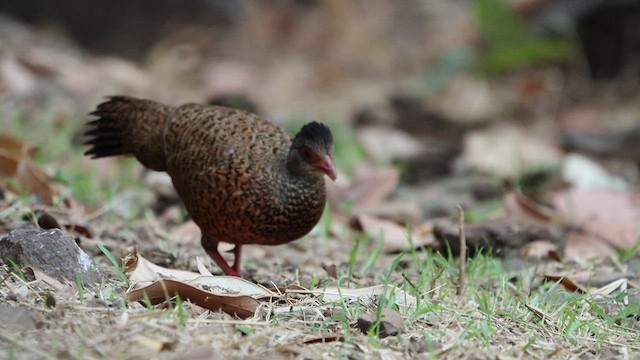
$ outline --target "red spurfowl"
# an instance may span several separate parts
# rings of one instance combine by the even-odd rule
[[[202,230],[201,245],[226,274],[240,276],[241,249],[244,244],[276,245],[290,242],[307,234],[319,221],[326,202],[324,175],[336,180],[336,171],[332,160],[333,148],[332,134],[327,126],[317,122],[305,124],[293,139],[280,127],[256,115],[232,108],[187,104],[177,107],[168,106],[152,101],[123,96],[113,96],[91,113],[99,118],[88,123],[89,150],[85,153],[95,158],[131,154],[147,168],[168,173],[189,214]],[[229,266],[217,249],[220,241],[235,244],[233,266]]]

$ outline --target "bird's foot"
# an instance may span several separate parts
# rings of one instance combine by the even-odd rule
[[[232,267],[232,268],[236,273],[240,274],[241,260],[241,253],[242,245],[238,244],[234,247],[233,251],[234,255],[234,263]],[[241,275],[236,275],[239,276]]]
[[[237,244],[233,251],[236,256],[234,262],[233,267],[229,266],[229,265],[216,248],[204,248],[207,253],[226,274],[232,276],[241,277],[240,269],[239,256],[240,250],[236,250],[239,246]]]

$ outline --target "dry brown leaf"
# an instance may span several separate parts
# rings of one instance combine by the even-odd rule
[[[280,296],[258,284],[253,283],[241,278],[229,276],[211,276],[209,272],[199,259],[197,261],[200,272],[206,274],[205,277],[198,273],[164,268],[148,261],[134,251],[126,256],[126,270],[133,287],[144,286],[128,292],[126,296],[128,301],[141,301],[146,293],[152,303],[156,304],[169,299],[178,294],[183,299],[188,300],[197,305],[212,311],[221,310],[229,314],[245,318],[253,315],[261,302],[256,299],[275,298]]]
[[[337,280],[338,279],[337,270],[337,266],[334,264],[327,264],[323,263],[322,265],[321,263],[322,268],[326,271],[328,276],[332,278]]]
[[[553,221],[557,216],[549,209],[547,209],[536,203],[523,194],[515,190],[512,189],[504,193],[503,202],[507,216],[527,220],[531,220],[546,223]]]
[[[381,310],[380,318],[379,337],[382,338],[398,335],[404,331],[404,319],[399,313],[394,310],[387,308]],[[366,335],[377,320],[377,313],[369,313],[363,315],[357,319],[357,327]]]
[[[302,343],[306,344],[327,343],[337,341],[344,341],[344,337],[341,335],[327,335],[329,336],[316,337],[305,341]]]
[[[216,311],[221,310],[228,314],[237,316],[241,318],[247,318],[253,316],[260,305],[259,301],[250,296],[242,295],[223,295],[214,293],[179,281],[168,279],[162,279],[142,288],[130,291],[126,295],[126,299],[131,302],[140,301],[148,297],[152,304],[158,304],[179,295],[183,300],[187,300],[198,306],[202,307],[211,311]]]
[[[0,177],[5,178],[10,177],[14,179],[16,184],[11,183],[7,183],[7,188],[14,192],[24,192],[41,197],[42,202],[46,204],[52,204],[53,196],[54,192],[49,181],[49,177],[44,170],[34,163],[32,159],[37,149],[33,146],[24,143],[19,140],[4,134],[0,134]]]
[[[151,283],[164,278],[169,278],[212,291],[220,295],[224,294],[243,295],[251,296],[257,299],[278,297],[279,295],[262,286],[241,278],[230,276],[213,276],[199,259],[197,259],[198,266],[200,273],[165,268],[152,263],[142,256],[135,253],[127,254],[128,258],[133,256],[137,257],[135,261],[129,261],[125,272],[130,273],[129,279],[134,287],[146,286]]]
[[[591,270],[569,271],[562,270],[557,264],[548,263],[548,266],[540,268],[537,273],[547,280],[555,282],[558,281],[569,291],[576,291],[582,293],[586,293],[588,290],[587,286],[581,284],[589,283],[592,279],[594,274]]]
[[[384,252],[397,252],[411,249],[411,244],[409,240],[407,228],[390,221],[381,219],[364,214],[356,217],[356,228],[368,234],[373,239],[380,241],[385,240],[382,248]],[[414,249],[415,248],[432,244],[436,241],[433,234],[431,225],[425,225],[411,230],[411,238]]]
[[[587,292],[586,288],[585,288],[573,280],[569,277],[564,275],[553,275],[549,274],[544,277],[548,280],[554,282],[559,282],[567,290],[572,292],[585,293]]]

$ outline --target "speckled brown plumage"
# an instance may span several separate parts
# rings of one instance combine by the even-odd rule
[[[305,125],[293,140],[282,128],[258,116],[239,110],[222,107],[193,104],[171,107],[147,100],[117,96],[99,105],[92,114],[100,118],[90,123],[88,156],[99,157],[131,153],[148,168],[167,172],[190,215],[203,231],[202,245],[226,273],[239,276],[241,246],[245,244],[277,245],[295,240],[307,234],[320,219],[326,200],[323,174],[335,179],[335,170],[331,159],[333,148],[331,133],[327,127],[315,122]],[[236,244],[234,265],[230,268],[217,251],[218,241]]]

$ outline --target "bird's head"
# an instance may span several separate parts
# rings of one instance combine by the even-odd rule
[[[294,139],[289,154],[289,167],[296,175],[315,174],[324,174],[335,181],[337,176],[332,157],[334,148],[333,143],[333,138],[331,132],[327,126],[321,123],[316,122],[312,122],[303,126]]]

